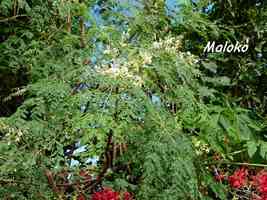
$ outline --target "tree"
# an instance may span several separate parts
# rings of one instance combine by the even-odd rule
[[[228,1],[180,1],[178,12],[167,16],[165,1],[158,0],[122,4],[118,1],[4,1],[0,5],[1,15],[0,22],[2,39],[0,48],[4,54],[0,54],[1,75],[9,88],[1,95],[2,105],[11,105],[8,111],[2,112],[4,117],[0,118],[0,197],[4,199],[88,199],[103,187],[109,186],[120,192],[112,192],[116,196],[129,191],[138,199],[228,199],[233,192],[229,185],[218,182],[213,177],[213,170],[225,165],[223,169],[231,171],[228,166],[239,165],[266,166],[266,147],[265,136],[266,124],[264,117],[265,110],[264,82],[266,78],[265,60],[266,6],[264,2],[253,4],[249,1],[234,2]],[[250,49],[246,56],[239,54],[203,54],[203,49],[209,40],[236,42],[250,37]],[[94,14],[99,15],[101,23],[95,23]],[[96,13],[87,12],[87,8],[93,8]],[[251,35],[250,29],[254,29],[257,36]],[[27,80],[21,80],[17,75],[22,75]],[[113,191],[108,188],[102,191]],[[18,96],[22,96],[17,104]]]

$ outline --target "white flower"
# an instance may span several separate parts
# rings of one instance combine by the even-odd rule
[[[169,39],[168,37],[166,41],[165,41],[167,45],[172,45],[175,38],[173,37],[169,37]]]
[[[160,49],[161,45],[161,43],[156,41],[154,42],[153,42],[152,46],[153,44],[153,48],[158,49]]]
[[[20,138],[23,134],[21,130],[18,130],[18,135]]]
[[[147,52],[143,52],[142,54],[141,52],[141,56],[143,59],[143,64],[151,64],[152,62],[152,56]]]

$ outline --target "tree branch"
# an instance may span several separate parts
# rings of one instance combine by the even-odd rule
[[[226,161],[215,161],[210,163],[204,164],[207,165],[220,164],[231,165],[235,165],[246,166],[261,167],[267,167],[267,164],[250,163],[248,163],[234,162]]]
[[[0,23],[2,23],[12,21],[18,19],[16,18],[25,17],[29,17],[26,15],[16,15],[14,16],[2,19],[0,19]]]

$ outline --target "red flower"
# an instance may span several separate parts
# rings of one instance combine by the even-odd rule
[[[266,198],[266,200],[267,200],[267,176],[267,172],[263,170],[261,171],[257,174],[257,175],[253,177],[253,183],[257,188],[260,193],[264,194],[265,197],[263,198]]]
[[[248,173],[247,169],[243,168],[236,170],[233,175],[231,175],[228,179],[228,180],[230,184],[233,188],[238,188],[243,187],[246,183]]]
[[[92,196],[92,200],[133,200],[133,196],[128,192],[124,192],[123,195],[123,199],[120,198],[120,193],[112,190],[113,189],[107,188],[103,188],[105,189],[99,192],[95,192]]]
[[[120,200],[119,195],[119,193],[114,191],[113,190],[109,188],[105,188],[105,189],[99,192],[95,192],[92,196],[92,200]]]
[[[133,200],[133,196],[128,192],[124,192],[123,196],[123,200]]]

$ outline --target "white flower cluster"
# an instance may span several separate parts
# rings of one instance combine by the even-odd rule
[[[153,58],[156,58],[157,52],[161,51],[173,54],[179,59],[191,65],[195,64],[197,61],[196,57],[189,52],[181,52],[183,36],[179,36],[175,37],[171,36],[166,37],[153,42],[150,48],[144,48],[142,49],[138,48],[138,54],[131,54],[126,57],[128,58],[123,58],[119,55],[121,51],[116,47],[107,46],[104,54],[108,55],[110,60],[109,64],[103,63],[95,67],[96,71],[101,74],[106,75],[112,76],[118,78],[126,79],[133,82],[135,84],[141,86],[144,82],[141,75],[140,77],[139,73],[142,67],[149,67],[149,65],[153,64]],[[127,33],[124,33],[124,38],[128,37]]]
[[[118,55],[119,51],[117,48],[112,48],[112,47],[108,45],[104,51],[102,52],[105,54],[107,54]]]
[[[120,43],[121,47],[126,47],[128,44],[128,40],[130,37],[129,31],[127,32],[124,31],[122,34],[121,40]]]
[[[184,60],[184,61],[190,65],[196,64],[198,61],[197,57],[196,56],[192,54],[188,51],[189,52],[179,52],[178,56],[180,56],[178,57]]]
[[[153,58],[151,54],[151,53],[148,52],[148,51],[144,51],[139,53],[142,59],[142,63],[143,65],[147,65],[152,64],[152,58]]]
[[[7,125],[1,122],[0,123],[0,129],[4,131],[5,133],[6,131],[6,135],[4,135],[8,138],[9,138],[10,141],[8,143],[10,146],[11,142],[12,141],[19,142],[24,134],[22,130],[20,129],[14,128]]]
[[[179,52],[182,46],[182,42],[183,36],[174,37],[168,36],[162,40],[161,38],[159,41],[157,41],[153,42],[153,48],[156,49],[160,49],[165,50],[169,52]]]
[[[197,57],[192,54],[188,51],[189,52],[183,52],[181,51],[182,47],[183,36],[181,34],[180,36],[174,37],[169,36],[163,39],[161,39],[158,41],[153,42],[152,46],[152,50],[156,50],[165,51],[169,53],[173,53],[177,55],[180,59],[191,65],[195,64],[198,62]]]
[[[104,64],[99,67],[96,67],[96,71],[101,74],[106,75],[112,76],[118,78],[126,79],[133,82],[136,86],[137,85],[141,86],[143,83],[143,81],[141,77],[129,70],[130,68],[130,63],[128,62],[120,63],[118,59],[113,59],[111,65],[108,65]]]

